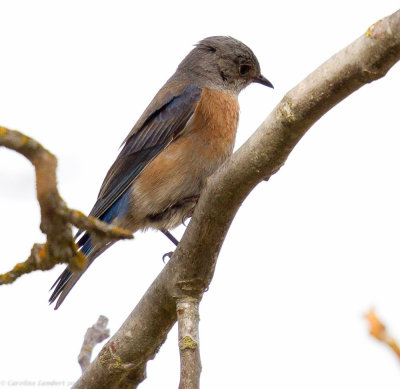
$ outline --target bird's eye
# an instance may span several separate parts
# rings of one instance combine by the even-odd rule
[[[239,69],[240,74],[243,75],[247,74],[250,70],[252,68],[248,65],[241,65]]]

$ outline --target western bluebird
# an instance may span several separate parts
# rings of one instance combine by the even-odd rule
[[[160,230],[172,240],[178,243],[168,231],[176,227],[191,215],[207,179],[233,152],[239,114],[238,93],[253,81],[269,87],[274,87],[261,73],[259,62],[250,48],[234,38],[221,36],[213,36],[200,41],[179,65],[176,71],[156,95],[126,138],[120,153],[108,172],[102,185],[96,203],[89,214],[103,221],[134,231],[152,228]],[[72,272],[67,267],[54,284],[55,288],[50,298],[50,304],[58,298],[55,309],[59,307],[72,288],[92,262],[114,243],[94,244],[88,232],[78,231],[80,249],[88,258],[86,267],[82,271]]]

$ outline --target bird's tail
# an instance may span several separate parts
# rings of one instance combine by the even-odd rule
[[[76,242],[81,252],[87,256],[87,264],[81,271],[73,272],[67,267],[55,282],[50,290],[54,289],[54,290],[49,300],[50,304],[57,300],[55,307],[56,310],[59,307],[73,287],[82,275],[98,256],[111,246],[115,241],[100,244],[93,244],[92,240],[88,232],[80,230],[76,234],[75,239],[80,236],[82,237]],[[124,216],[128,209],[130,192],[127,189],[120,197],[99,216],[97,207],[101,205],[104,201],[104,199],[99,198],[89,215],[97,217],[104,222],[110,224],[115,220],[120,219]]]
[[[54,290],[50,297],[49,302],[51,304],[57,300],[54,310],[58,309],[73,287],[78,281],[83,274],[95,259],[102,253],[111,246],[113,242],[107,244],[100,247],[93,246],[91,240],[90,236],[86,233],[78,242],[78,246],[81,246],[81,252],[87,256],[87,263],[84,269],[80,271],[73,272],[67,267],[58,278],[51,288],[50,290]]]

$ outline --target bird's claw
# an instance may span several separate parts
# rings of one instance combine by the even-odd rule
[[[165,264],[165,259],[167,256],[169,260],[172,256],[174,252],[172,251],[170,252],[168,252],[163,255],[162,258],[163,263]]]

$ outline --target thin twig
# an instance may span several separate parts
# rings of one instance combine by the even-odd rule
[[[398,344],[394,338],[387,330],[385,326],[377,316],[374,310],[372,308],[365,316],[370,326],[369,333],[370,331],[370,335],[391,348],[400,360],[400,348]]]
[[[134,238],[130,232],[104,223],[94,218],[86,216],[82,213],[68,208],[58,192],[56,175],[57,161],[56,157],[35,140],[17,131],[11,130],[0,126],[0,146],[4,146],[23,155],[34,165],[36,176],[36,190],[41,212],[41,221],[40,228],[47,237],[47,244],[35,244],[32,249],[30,257],[24,262],[18,264],[10,271],[0,276],[0,285],[11,283],[23,274],[38,270],[47,270],[59,263],[68,263],[72,270],[81,269],[85,266],[86,258],[78,249],[73,238],[71,224],[86,230],[93,234],[93,239],[101,240],[106,239],[113,240]]]
[[[108,318],[102,315],[100,315],[96,323],[92,327],[88,328],[86,332],[84,337],[84,341],[80,352],[78,357],[78,361],[81,367],[83,373],[87,367],[90,363],[92,352],[94,347],[110,336],[110,331],[106,328],[108,323]]]
[[[191,297],[185,297],[177,300],[177,310],[178,332],[181,368],[179,389],[198,389],[200,385],[201,364],[199,346],[199,300]]]
[[[128,230],[106,223],[94,217],[84,215],[82,212],[64,207],[59,210],[60,215],[64,216],[67,222],[82,230],[89,232],[94,240],[104,240],[108,241],[113,240],[128,239],[132,239],[133,237],[132,233]]]

